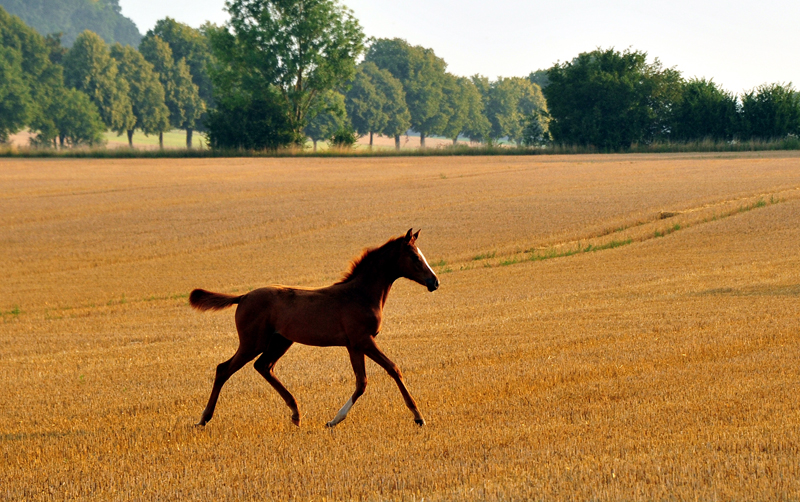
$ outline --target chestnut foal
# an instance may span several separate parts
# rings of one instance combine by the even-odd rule
[[[356,379],[355,392],[327,425],[331,428],[345,419],[350,409],[366,389],[365,355],[376,362],[394,379],[417,424],[424,425],[424,420],[404,383],[400,369],[378,347],[375,341],[381,327],[382,311],[391,287],[398,278],[406,278],[425,286],[433,293],[439,286],[439,280],[416,245],[419,232],[413,233],[411,228],[404,236],[392,239],[380,247],[365,251],[353,264],[342,280],[328,287],[313,289],[279,286],[260,288],[241,296],[234,296],[195,289],[188,298],[192,306],[200,310],[219,310],[238,303],[235,319],[240,345],[232,358],[218,365],[211,395],[198,425],[205,425],[212,418],[221,388],[233,374],[259,355],[254,367],[278,392],[291,410],[293,424],[300,426],[300,413],[295,399],[273,373],[274,366],[294,342],[315,346],[343,346],[347,348]]]

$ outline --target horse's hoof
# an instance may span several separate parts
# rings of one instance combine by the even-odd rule
[[[301,422],[300,418],[292,418],[291,420],[294,425],[300,428]]]
[[[416,419],[414,420],[417,425],[421,427],[425,425],[425,420],[421,418],[420,419]]]
[[[336,423],[332,422],[327,422],[326,425],[327,428],[331,428],[335,427]]]
[[[202,421],[195,424],[194,425],[195,428],[205,427],[206,423]]]

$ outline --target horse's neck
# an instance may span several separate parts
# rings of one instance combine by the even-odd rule
[[[372,308],[377,307],[382,310],[392,286],[397,277],[380,269],[372,269],[361,274],[353,281],[353,285],[362,291],[369,298]]]

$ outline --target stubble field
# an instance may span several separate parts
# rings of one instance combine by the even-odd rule
[[[800,153],[460,158],[129,160],[0,160],[0,381],[0,500],[799,500],[800,490]],[[188,307],[187,295],[195,286],[231,294],[274,283],[319,287],[335,282],[363,247],[377,245],[411,227],[422,228],[419,244],[442,281],[435,294],[402,279],[391,291],[378,344],[400,366],[428,424],[417,428],[394,383],[370,361],[368,389],[344,421],[332,430],[324,427],[352,392],[354,380],[345,349],[293,346],[275,371],[297,398],[305,421],[297,429],[280,397],[249,364],[225,385],[213,420],[204,428],[193,428],[208,398],[216,365],[230,357],[237,347],[232,310],[203,314]]]

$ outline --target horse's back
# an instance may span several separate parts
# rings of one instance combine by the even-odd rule
[[[347,338],[341,318],[343,310],[343,300],[329,288],[313,289],[274,285],[253,290],[241,298],[236,314],[236,323],[241,335],[242,329],[276,332],[288,339],[302,344],[321,346],[347,345]]]

